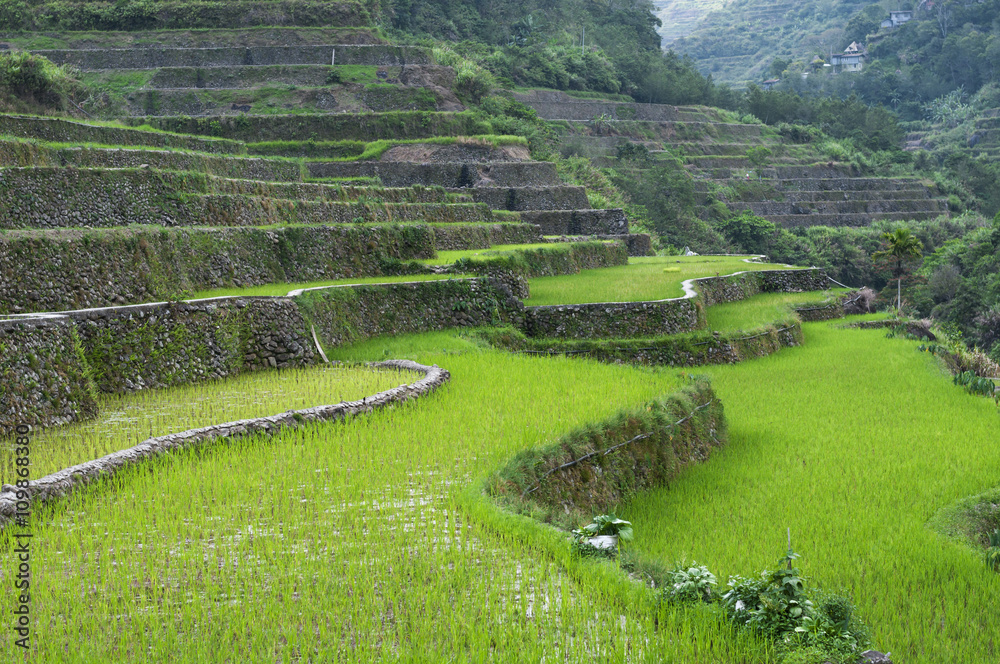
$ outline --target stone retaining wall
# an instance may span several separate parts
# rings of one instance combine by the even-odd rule
[[[585,210],[591,208],[584,187],[572,186],[532,187],[527,186],[497,187],[483,187],[475,187],[472,192],[476,202],[486,203],[493,209],[515,211],[540,210]]]
[[[0,318],[0,425],[0,438],[13,435],[15,427],[19,425],[44,426],[63,424],[93,416],[98,411],[93,384],[88,379],[88,367],[72,322],[64,318],[41,318],[5,320]]]
[[[543,241],[536,225],[516,223],[494,223],[492,224],[468,225],[463,224],[435,225],[433,228],[435,248],[439,250],[454,250],[485,249],[495,245],[522,244],[537,243]]]
[[[512,293],[510,286],[501,279],[478,278],[322,288],[306,291],[296,297],[296,301],[326,347],[340,346],[383,335],[395,335],[460,327],[473,327],[510,322],[519,322],[523,305]]]
[[[434,233],[428,225],[345,225],[320,227],[191,229],[135,227],[129,229],[45,231],[9,231],[0,235],[0,271],[6,288],[0,289],[0,313],[55,311],[177,298],[186,292],[216,288],[400,273],[401,261],[434,256]]]
[[[549,120],[563,120],[587,122],[601,116],[611,120],[667,122],[682,119],[676,107],[667,105],[653,104],[592,101],[539,101],[526,97],[520,97],[521,101],[535,110],[540,117]]]
[[[180,88],[203,89],[248,89],[261,86],[273,86],[276,80],[283,85],[293,85],[309,87],[330,87],[335,70],[326,63],[317,65],[291,65],[212,67],[168,67],[157,70],[147,85],[153,89],[175,89]],[[434,85],[450,89],[454,83],[455,74],[452,67],[435,65],[406,65],[402,66],[379,66],[378,79],[372,71],[371,82],[377,81],[390,84],[411,85]]]
[[[361,400],[288,412],[268,417],[231,422],[148,439],[136,446],[104,457],[68,468],[30,482],[27,486],[4,485],[0,490],[0,529],[10,523],[18,510],[36,509],[42,504],[67,496],[75,490],[97,480],[110,478],[120,471],[167,452],[197,445],[206,445],[224,439],[232,439],[261,434],[274,435],[285,429],[292,429],[317,421],[334,421],[387,407],[393,404],[417,398],[434,391],[450,379],[449,372],[436,366],[430,367],[403,360],[395,360],[369,365],[381,369],[418,372],[424,375],[414,383],[387,390]]]
[[[97,389],[102,392],[115,393],[172,386],[228,377],[246,371],[303,366],[313,363],[315,353],[311,334],[294,302],[287,298],[223,298],[218,299],[106,308],[67,312],[66,317],[75,323],[85,359],[91,368]]]
[[[379,178],[383,185],[395,187],[418,185],[457,188],[491,186],[513,187],[557,185],[559,181],[554,165],[548,162],[439,163],[389,162],[364,161],[360,162],[311,162],[306,164],[310,178],[348,178],[371,177]]]
[[[0,135],[10,136],[65,143],[95,143],[107,145],[135,145],[158,148],[169,148],[221,154],[246,154],[246,148],[243,143],[224,139],[202,138],[162,132],[145,131],[124,127],[92,125],[81,122],[62,119],[12,115],[0,115]]]
[[[629,223],[623,209],[586,209],[582,210],[554,210],[521,212],[522,222],[539,225],[542,235],[627,235],[629,231]]]
[[[167,67],[222,67],[276,65],[358,65],[381,66],[432,65],[430,52],[425,48],[387,45],[338,45],[252,46],[248,47],[190,48],[138,48],[116,49],[44,50],[32,51],[58,64],[69,64],[83,70],[153,69]]]
[[[0,170],[0,229],[107,228],[138,224],[172,226],[261,226],[299,224],[388,223],[408,222],[441,223],[490,223],[494,221],[488,206],[481,204],[420,203],[390,203],[278,199],[255,196],[192,193],[216,184],[233,191],[241,189],[267,191],[267,187],[247,181],[244,187],[180,174],[165,174],[144,169],[132,170],[19,168]],[[297,193],[293,184],[287,193]],[[59,196],[48,195],[55,190]]]
[[[396,111],[385,113],[301,114],[291,115],[248,115],[202,118],[178,117],[148,117],[131,119],[126,122],[137,124],[149,124],[163,130],[189,134],[218,136],[251,142],[261,142],[277,140],[315,140],[320,141],[353,140],[370,142],[391,136],[395,139],[415,139],[439,136],[469,136],[491,133],[492,127],[467,112]]]
[[[122,169],[148,168],[153,170],[195,172],[230,178],[272,181],[302,181],[302,168],[300,162],[294,160],[253,157],[229,157],[204,153],[200,154],[172,151],[117,148],[57,148],[31,142],[0,139],[0,167],[66,167]]]

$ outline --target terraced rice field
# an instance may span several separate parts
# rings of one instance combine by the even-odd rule
[[[342,423],[311,426],[267,440],[257,439],[176,454],[116,477],[112,486],[92,486],[34,517],[33,610],[37,619],[34,657],[46,662],[102,659],[140,661],[383,661],[441,659],[543,661],[548,659],[658,661],[663,655],[733,654],[711,623],[660,613],[660,633],[653,629],[654,614],[621,605],[611,587],[578,584],[537,548],[506,533],[494,534],[457,513],[455,497],[477,476],[522,448],[555,438],[566,429],[672,389],[677,379],[665,373],[563,360],[534,360],[485,351],[446,355],[419,353],[423,361],[439,361],[453,371],[453,383],[424,400]]]

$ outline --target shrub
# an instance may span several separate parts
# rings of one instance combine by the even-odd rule
[[[667,601],[695,603],[700,602],[711,603],[715,598],[716,577],[704,566],[692,561],[691,565],[677,564],[669,573],[669,578],[672,584],[664,589],[664,596]]]

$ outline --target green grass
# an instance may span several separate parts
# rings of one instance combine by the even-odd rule
[[[705,464],[694,467],[667,489],[653,491],[633,502],[623,514],[636,525],[635,549],[668,565],[683,558],[705,564],[724,580],[729,574],[753,575],[784,552],[788,527],[802,569],[817,585],[849,591],[872,630],[876,647],[907,663],[994,662],[1000,657],[1000,576],[987,572],[979,553],[930,531],[926,522],[942,507],[995,486],[1000,475],[1000,446],[996,445],[997,408],[990,400],[972,397],[953,385],[930,354],[916,352],[916,342],[885,338],[885,331],[839,330],[824,322],[804,325],[806,344],[751,363],[705,369],[725,405],[730,428],[730,444]]]
[[[453,373],[452,383],[430,397],[344,422],[312,425],[268,439],[256,438],[172,454],[116,477],[112,484],[96,484],[33,516],[32,597],[33,658],[45,662],[110,660],[195,662],[210,661],[624,661],[739,661],[713,618],[644,610],[620,603],[610,583],[577,583],[543,550],[516,536],[494,532],[457,512],[456,496],[474,479],[520,450],[554,440],[570,428],[644,402],[679,385],[673,374],[563,359],[531,359],[490,351],[445,354],[417,351],[420,360],[441,363]],[[0,534],[3,569],[11,569],[14,542]]]
[[[470,136],[443,136],[418,139],[387,139],[369,142],[355,141],[272,141],[246,144],[251,154],[274,155],[289,155],[310,157],[317,161],[332,161],[336,162],[374,160],[379,158],[391,148],[403,145],[459,145],[466,144],[474,146],[488,145],[494,147],[517,145],[527,146],[527,139],[521,136],[499,135],[474,135]]]
[[[781,265],[743,262],[740,257],[714,256],[681,257],[677,256],[631,257],[627,266],[585,270],[575,275],[533,278],[528,281],[532,296],[525,303],[530,306],[598,302],[624,302],[657,300],[683,296],[681,283],[687,279],[729,274],[742,271],[777,269],[787,269]]]
[[[33,436],[31,445],[32,477],[37,478],[67,467],[136,445],[147,438],[225,422],[264,416],[295,410],[359,399],[416,379],[419,374],[329,366],[249,373],[228,379],[168,389],[143,391],[126,395],[101,395],[100,414],[95,420],[49,429]],[[10,439],[0,442],[0,483],[13,482],[13,450]]]
[[[801,293],[768,293],[755,296],[741,301],[714,305],[706,309],[706,316],[709,329],[723,332],[744,331],[753,330],[778,321],[787,320],[792,314],[792,308],[798,305],[821,306],[834,295],[849,292],[849,289],[833,289],[826,291],[817,291]]]
[[[411,275],[347,278],[335,280],[271,284],[241,288],[227,288],[199,291],[194,293],[189,299],[232,296],[285,296],[291,291],[300,289],[342,285],[396,283],[414,281],[428,281],[461,278],[465,275],[454,275],[417,274]]]
[[[540,249],[550,249],[557,246],[552,243],[535,243],[522,245],[494,245],[487,249],[480,249],[445,251],[437,251],[438,257],[430,259],[421,259],[420,262],[429,265],[449,265],[463,258],[477,257],[481,258],[513,253],[521,250]]]

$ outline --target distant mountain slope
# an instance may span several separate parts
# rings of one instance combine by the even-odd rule
[[[654,14],[661,20],[662,24],[658,31],[661,36],[663,48],[669,48],[676,39],[687,36],[693,32],[710,12],[720,8],[725,4],[725,0],[652,0],[655,7]]]
[[[691,55],[702,73],[711,74],[716,81],[739,84],[764,78],[772,60],[777,57],[785,59],[802,58],[843,48],[844,29],[852,15],[867,6],[880,3],[864,0],[731,0],[706,15],[689,34],[674,41],[672,47],[677,53]],[[688,5],[698,4],[700,0],[663,0],[686,10]],[[710,0],[701,0],[702,5]]]

